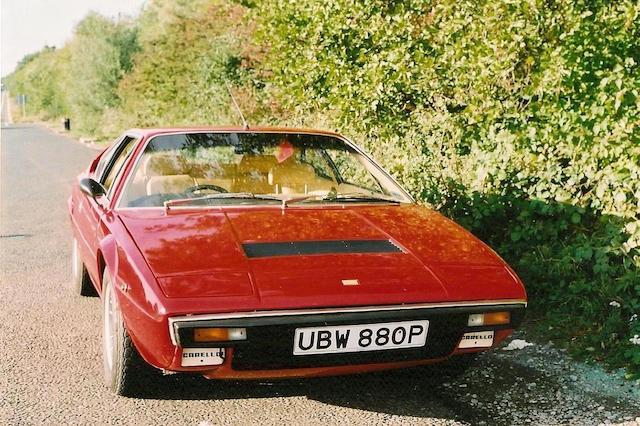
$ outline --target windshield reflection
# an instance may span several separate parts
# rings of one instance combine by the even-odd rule
[[[328,135],[270,133],[190,133],[155,136],[147,145],[127,183],[120,203],[120,207],[157,207],[188,204],[205,205],[280,203],[284,205],[291,202],[317,203],[344,202],[411,202],[402,190],[377,166],[343,140]]]

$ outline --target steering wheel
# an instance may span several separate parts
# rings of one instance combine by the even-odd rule
[[[220,186],[211,184],[198,184],[187,188],[184,192],[188,195],[195,195],[199,192],[209,190],[214,191],[218,193],[228,193],[228,190]]]

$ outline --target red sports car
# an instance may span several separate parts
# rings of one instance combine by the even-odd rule
[[[430,209],[419,205],[366,153],[339,134],[314,130],[270,128],[133,129],[124,133],[81,174],[68,201],[73,233],[73,279],[81,296],[100,295],[103,302],[103,345],[105,380],[109,388],[117,394],[131,393],[137,375],[150,366],[169,372],[197,372],[208,378],[231,379],[280,378],[347,374],[430,364],[491,348],[503,341],[522,320],[527,298],[522,282],[496,253],[464,229]]]

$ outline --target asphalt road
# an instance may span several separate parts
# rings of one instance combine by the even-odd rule
[[[96,298],[82,298],[73,294],[70,283],[70,234],[66,208],[66,199],[75,176],[97,152],[38,126],[15,124],[2,128],[0,153],[0,424],[177,424],[206,426],[212,424],[335,424],[400,424],[597,424],[601,422],[632,422],[640,413],[640,390],[636,384],[626,383],[617,376],[574,363],[553,347],[539,344],[514,352],[496,351],[481,358],[478,368],[457,379],[438,376],[433,370],[424,368],[359,376],[276,382],[216,382],[189,376],[170,375],[148,383],[137,399],[112,396],[103,386],[100,344],[100,301]]]

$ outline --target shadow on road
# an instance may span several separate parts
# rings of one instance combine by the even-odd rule
[[[537,424],[596,424],[638,416],[640,406],[621,396],[610,393],[581,381],[561,354],[540,347],[519,353],[494,351],[481,355],[473,367],[457,377],[442,371],[437,365],[359,375],[299,380],[267,381],[243,381],[237,382],[208,380],[198,376],[173,375],[160,377],[141,383],[136,396],[143,399],[176,400],[217,400],[292,397],[300,397],[330,405],[392,415],[449,420],[470,424],[505,425],[530,423]]]
[[[141,384],[137,397],[145,399],[212,400],[287,397],[303,397],[327,404],[394,415],[455,420],[477,424],[480,420],[493,424],[501,424],[490,410],[474,408],[460,390],[464,391],[467,386],[465,376],[457,379],[442,373],[437,367],[427,366],[408,369],[359,375],[298,380],[266,381],[222,381],[208,380],[198,376],[174,375],[159,377]],[[520,374],[524,372],[511,370],[511,374]],[[536,374],[533,370],[524,373]]]

